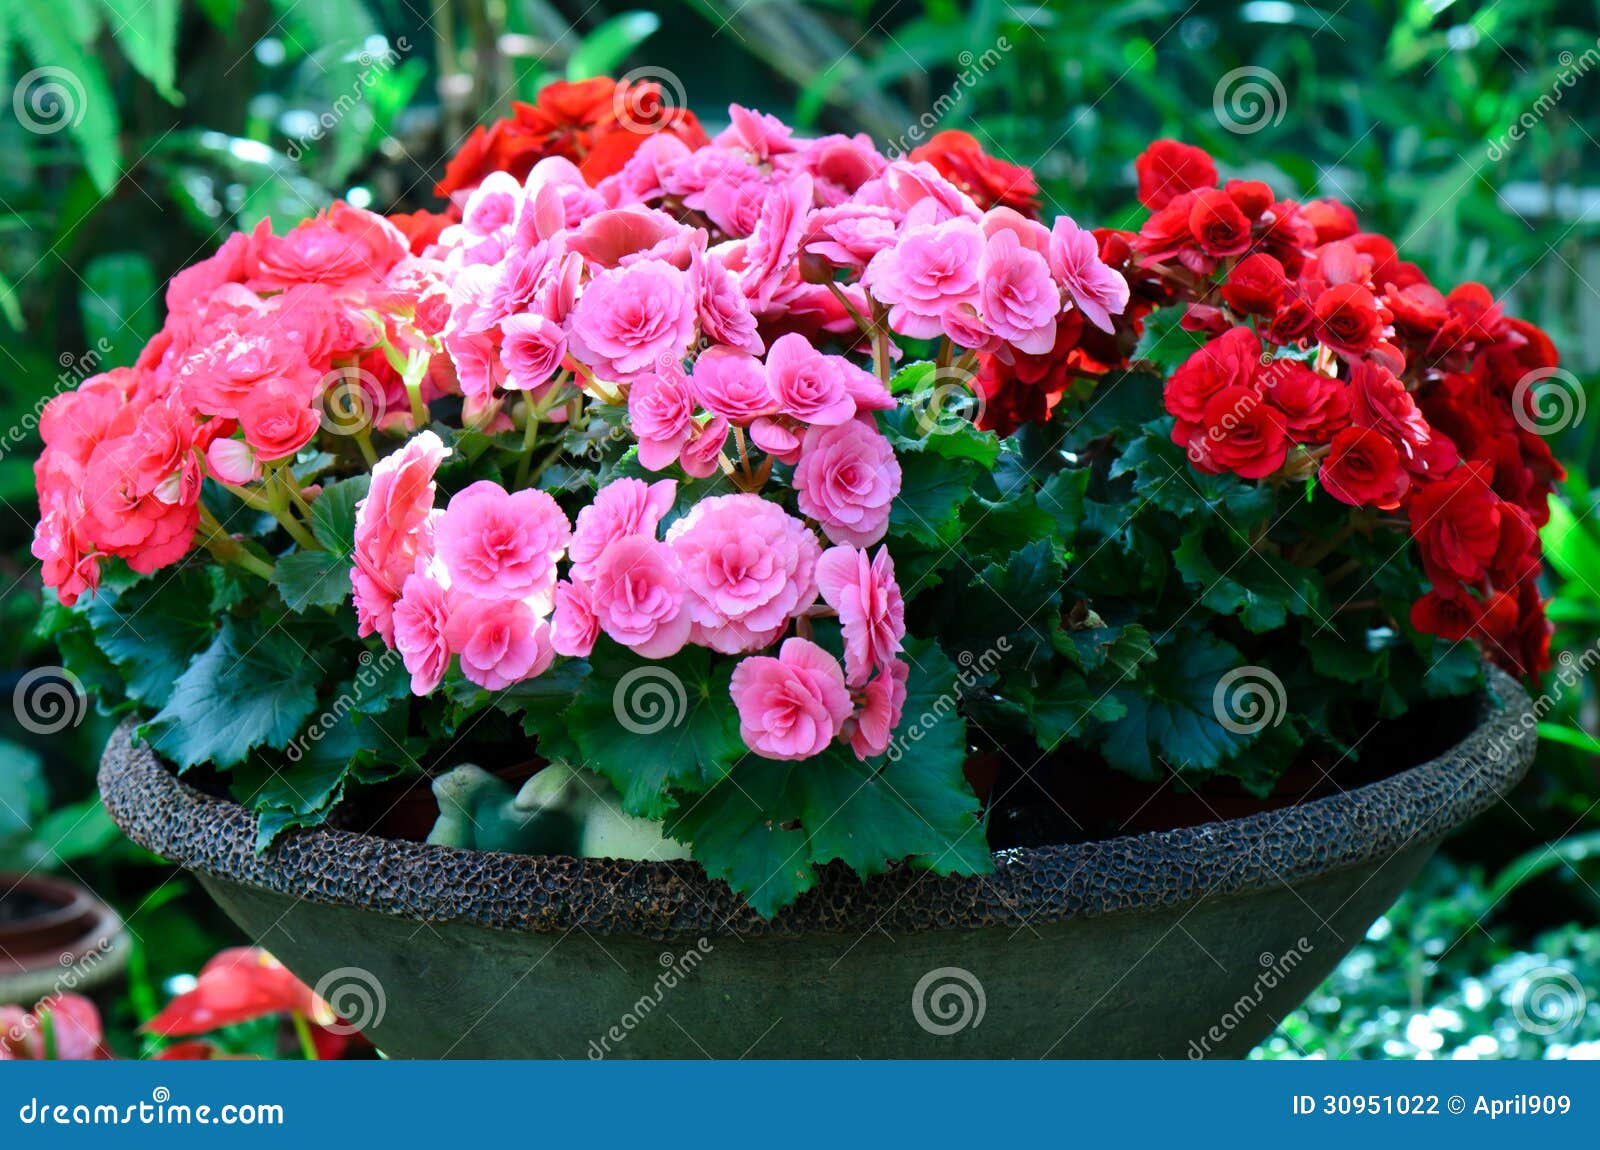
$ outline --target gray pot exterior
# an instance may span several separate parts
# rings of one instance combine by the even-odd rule
[[[1493,670],[1475,731],[1443,756],[1381,781],[1291,808],[1185,829],[1068,846],[998,852],[994,875],[946,879],[900,867],[866,884],[832,870],[796,905],[768,923],[695,865],[470,852],[321,829],[292,836],[257,856],[250,813],[184,785],[124,728],[107,748],[100,783],[108,810],[134,841],[193,870],[228,915],[396,1058],[1241,1057],[1277,1027],[1398,897],[1445,833],[1498,801],[1527,771],[1535,746],[1528,695]]]

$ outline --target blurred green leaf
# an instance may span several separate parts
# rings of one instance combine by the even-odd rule
[[[123,0],[101,0],[112,33],[131,65],[149,80],[166,100],[175,104],[183,103],[182,94],[174,87],[178,28],[181,0],[140,0],[136,3],[128,3]]]
[[[70,131],[80,144],[87,169],[100,193],[108,193],[120,178],[117,107],[99,62],[84,45],[99,24],[93,9],[79,3],[69,4],[65,14],[60,0],[11,0],[18,38],[27,49],[36,68],[22,77],[18,84],[34,79],[16,98],[31,111],[23,126],[47,136],[63,129]]]
[[[633,11],[622,13],[605,21],[585,37],[567,62],[567,80],[577,81],[608,74],[618,68],[636,48],[658,30],[661,19],[652,12]]]

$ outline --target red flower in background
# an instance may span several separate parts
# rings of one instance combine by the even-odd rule
[[[493,171],[505,171],[520,180],[525,178],[539,160],[555,155],[574,162],[591,185],[619,171],[649,135],[664,131],[695,149],[709,142],[695,115],[686,108],[674,108],[663,98],[660,85],[652,81],[618,82],[604,76],[577,82],[556,81],[543,89],[534,104],[513,102],[513,116],[476,129],[448,164],[445,175],[434,189],[445,198],[474,187]]]
[[[943,176],[963,190],[984,210],[997,206],[1009,207],[1031,217],[1036,216],[1039,209],[1038,184],[1032,170],[1025,166],[1014,164],[986,153],[975,138],[963,131],[947,130],[938,133],[908,154],[911,161],[927,161]]]
[[[268,953],[258,948],[230,948],[215,955],[200,971],[195,988],[177,996],[142,1029],[160,1037],[192,1037],[232,1025],[278,1015],[297,1015],[309,1022],[319,1059],[339,1058],[355,1037],[340,1021],[333,1009]],[[169,1057],[199,1057],[199,1044],[184,1044],[186,1053]]]
[[[1218,175],[1215,163],[1205,150],[1170,139],[1161,139],[1154,142],[1135,162],[1138,184],[1138,197],[1141,204],[1158,213],[1176,198],[1189,191],[1216,187]]]

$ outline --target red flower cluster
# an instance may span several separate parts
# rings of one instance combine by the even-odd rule
[[[968,133],[956,130],[947,130],[938,133],[909,153],[909,160],[928,162],[943,176],[971,197],[983,211],[998,206],[1009,207],[1032,218],[1037,218],[1040,205],[1037,180],[1030,169],[987,154],[976,139]]]
[[[46,581],[68,605],[98,584],[101,560],[116,556],[144,575],[176,561],[191,547],[199,522],[202,477],[243,485],[289,460],[318,433],[328,392],[354,389],[366,424],[407,418],[411,404],[396,362],[443,326],[449,314],[440,264],[409,257],[404,237],[380,217],[341,203],[279,237],[264,223],[252,234],[234,234],[214,256],[177,274],[167,289],[168,322],[131,367],[114,369],[52,399],[41,414],[40,431],[45,447],[34,469],[42,514],[33,547]],[[413,385],[436,395],[435,382],[425,379]]]
[[[1518,381],[1557,366],[1555,348],[1537,327],[1506,317],[1484,287],[1472,283],[1443,294],[1381,234],[1361,232],[1355,214],[1341,203],[1279,201],[1265,184],[1231,179],[1221,186],[1213,160],[1199,149],[1163,139],[1137,160],[1141,202],[1153,211],[1132,243],[1144,267],[1156,273],[1187,306],[1182,326],[1212,338],[1173,373],[1164,390],[1165,408],[1175,419],[1173,435],[1199,470],[1259,480],[1288,469],[1302,475],[1316,467],[1324,491],[1350,506],[1404,512],[1433,588],[1411,611],[1416,628],[1454,640],[1473,635],[1501,663],[1521,674],[1547,667],[1549,632],[1536,584],[1541,555],[1536,528],[1548,519],[1547,498],[1563,472],[1534,428],[1531,394]]]
[[[450,162],[435,192],[444,197],[476,187],[490,172],[505,171],[522,181],[540,159],[558,155],[575,163],[591,185],[619,171],[647,137],[660,131],[676,137],[692,148],[702,147],[708,140],[695,115],[685,108],[674,108],[663,99],[661,86],[653,81],[619,82],[604,76],[578,82],[557,81],[543,88],[534,104],[513,101],[513,115],[486,127],[478,126]]]

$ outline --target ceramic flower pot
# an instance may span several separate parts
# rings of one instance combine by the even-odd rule
[[[655,863],[463,851],[331,830],[295,834],[257,855],[252,816],[240,806],[196,792],[121,729],[107,749],[99,778],[108,810],[134,841],[192,870],[227,912],[393,1057],[1187,1057],[1244,1055],[1325,977],[1404,888],[1444,835],[1496,802],[1524,775],[1535,751],[1529,698],[1514,681],[1492,670],[1470,733],[1442,755],[1379,781],[1295,806],[1204,825],[1074,845],[998,852],[992,876],[945,879],[901,867],[867,883],[834,873],[790,909],[765,922],[691,862]]]
[[[120,917],[112,908],[78,885],[47,876],[0,873],[0,1004],[19,1004],[29,1008],[46,997],[66,993],[87,993],[120,975],[127,963],[131,941]]]

